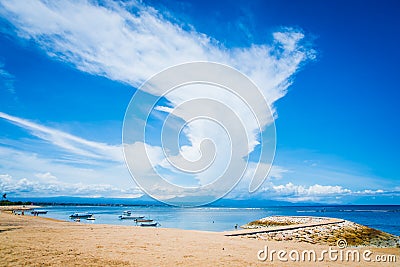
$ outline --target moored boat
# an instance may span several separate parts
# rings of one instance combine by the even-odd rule
[[[136,222],[153,222],[153,220],[151,219],[136,219]]]
[[[130,215],[128,216],[124,215],[120,215],[119,218],[120,219],[124,219],[135,220],[142,219],[145,217],[143,216],[134,216]]]
[[[125,210],[127,211],[123,211],[122,215],[129,216],[130,216],[132,212],[129,210]]]
[[[138,226],[145,227],[156,227],[160,225],[158,222],[151,223],[147,222],[143,222],[145,223],[142,223]]]
[[[73,213],[75,214],[71,214],[69,217],[72,219],[77,219],[77,218],[81,219],[85,219],[89,218],[93,216],[93,214],[89,213]]]
[[[35,210],[31,211],[31,214],[36,215],[43,214],[47,214],[48,211],[44,210]]]

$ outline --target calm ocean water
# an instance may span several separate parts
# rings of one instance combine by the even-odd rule
[[[69,215],[76,212],[89,212],[94,214],[96,221],[91,221],[81,220],[81,223],[128,225],[135,225],[134,220],[121,220],[117,218],[126,210],[131,210],[132,214],[145,216],[160,223],[161,227],[211,231],[219,231],[234,230],[235,224],[242,225],[248,222],[268,216],[274,215],[311,216],[332,217],[345,219],[391,233],[400,236],[400,206],[335,206],[279,207],[257,208],[238,208],[216,207],[183,208],[164,206],[47,206],[43,208],[49,212],[45,215],[40,216],[53,218],[63,220],[70,220]]]

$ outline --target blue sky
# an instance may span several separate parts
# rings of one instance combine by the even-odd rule
[[[113,3],[106,1],[99,3],[61,1],[54,5],[32,1],[22,4],[0,1],[0,191],[8,192],[10,196],[52,196],[63,195],[80,196],[135,197],[143,194],[130,177],[121,153],[121,132],[126,107],[140,84],[152,75],[169,66],[193,60],[207,60],[229,64],[248,75],[262,88],[268,88],[276,117],[277,146],[274,164],[271,174],[258,191],[252,194],[247,191],[249,181],[245,179],[226,197],[238,199],[270,199],[296,202],[398,204],[400,192],[398,158],[400,128],[398,120],[400,94],[397,80],[400,40],[399,4],[394,1],[156,1]],[[277,86],[268,87],[267,80],[280,81]]]

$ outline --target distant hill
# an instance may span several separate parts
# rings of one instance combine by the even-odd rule
[[[37,204],[42,204],[73,205],[151,205],[164,206],[165,204],[154,199],[146,195],[138,198],[106,198],[102,197],[94,198],[76,197],[66,196],[48,197],[14,198],[13,201],[19,201]],[[260,207],[283,206],[298,206],[321,205],[317,203],[293,203],[284,201],[264,200],[244,200],[226,199],[222,198],[205,206],[218,207]],[[194,199],[186,198],[176,198],[168,200],[173,203],[188,205],[192,204]]]
[[[164,204],[153,199],[147,196],[143,196],[139,198],[108,198],[100,197],[92,198],[82,197],[60,196],[55,197],[34,197],[24,198],[18,197],[13,200],[20,201],[29,201],[35,204],[48,204],[69,205],[164,205]]]

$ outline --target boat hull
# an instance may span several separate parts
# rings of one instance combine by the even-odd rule
[[[124,219],[129,220],[135,220],[142,219],[145,217],[143,216],[125,216],[121,215],[120,217],[119,215],[119,219],[124,220]]]
[[[31,214],[39,214],[37,215],[42,214],[47,214],[48,211],[31,211]]]
[[[149,223],[154,221],[151,219],[137,219],[136,222],[144,222]]]
[[[141,223],[140,226],[143,227],[157,227],[158,225],[158,223]]]
[[[72,219],[79,219],[77,218],[81,219],[85,219],[89,218],[93,216],[93,214],[75,214],[68,216]]]

